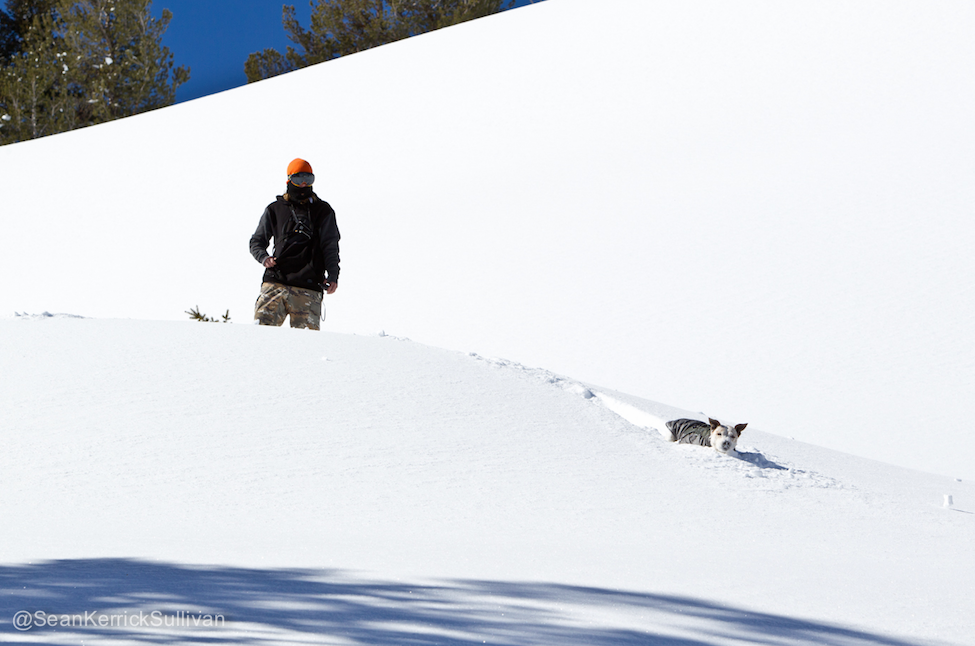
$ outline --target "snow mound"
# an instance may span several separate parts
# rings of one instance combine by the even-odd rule
[[[514,362],[437,349],[402,339],[244,326],[62,318],[38,326],[0,320],[0,423],[6,449],[0,453],[0,542],[7,565],[0,568],[5,595],[0,612],[102,610],[177,610],[185,605],[233,615],[234,628],[217,638],[317,639],[327,632],[351,635],[346,643],[409,634],[421,643],[512,634],[542,643],[614,643],[614,636],[639,642],[641,634],[727,645],[769,638],[793,643],[920,644],[936,639],[965,643],[973,628],[966,604],[975,566],[968,556],[975,515],[975,488],[969,483],[913,472],[747,429],[737,460],[703,448],[669,444],[645,420],[689,412]],[[487,624],[479,620],[481,607],[497,608],[506,617]],[[68,629],[42,638],[69,640],[92,634]],[[108,643],[134,637],[125,631],[97,633]],[[138,574],[134,588],[123,585],[118,570]],[[183,593],[166,598],[176,584],[193,582]],[[446,614],[426,612],[438,597]],[[104,581],[102,588],[80,586],[81,581]],[[566,626],[588,627],[570,638]]]
[[[803,469],[785,460],[779,463],[765,455],[752,445],[750,451],[742,450],[750,443],[742,441],[737,456],[726,456],[702,447],[667,443],[664,450],[671,450],[686,463],[708,471],[710,477],[721,479],[730,486],[742,486],[741,478],[755,480],[754,487],[767,491],[797,487],[848,488],[852,486],[832,477]],[[531,368],[507,359],[481,357],[476,353],[470,353],[471,357],[502,370],[508,370],[517,377],[539,384],[549,385],[587,400],[612,412],[634,427],[634,431],[648,431],[647,441],[658,444],[667,437],[666,422],[677,418],[707,419],[706,415],[683,410],[647,400],[631,399],[634,403],[627,403],[603,390],[540,368]],[[749,429],[743,437],[751,436],[754,431]]]
[[[33,244],[11,245],[5,258],[16,274],[3,293],[9,308],[73,312],[101,317],[181,320],[188,305],[249,319],[263,271],[246,247],[264,207],[283,189],[285,165],[297,155],[310,160],[319,175],[318,193],[337,209],[345,260],[340,291],[326,299],[329,330],[365,334],[384,328],[437,347],[504,357],[682,407],[719,413],[834,449],[945,475],[975,478],[975,435],[961,430],[975,386],[975,351],[969,323],[975,319],[975,232],[970,206],[975,202],[975,72],[975,4],[968,2],[846,2],[556,0],[484,18],[166,109],[0,149],[1,219],[7,240],[35,240],[36,218],[35,169],[46,168],[59,180],[44,189],[44,262]],[[301,151],[267,115],[280,113],[281,96],[289,96],[289,120],[317,124],[302,133]],[[916,442],[916,429],[926,425],[952,435],[949,442]],[[201,169],[215,167],[228,179],[225,191],[200,181]],[[92,289],[92,277],[111,277],[110,288]]]
[[[14,311],[12,318],[23,320],[35,320],[58,319],[87,318],[79,315],[63,313],[52,313],[45,311],[39,314],[33,314],[25,312],[18,312]]]

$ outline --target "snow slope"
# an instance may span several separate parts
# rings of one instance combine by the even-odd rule
[[[943,475],[975,478],[975,436],[965,430],[975,378],[972,205],[975,201],[975,40],[975,6],[963,0],[782,3],[769,0],[672,2],[552,0],[131,119],[0,149],[0,215],[10,276],[0,310],[177,320],[192,306],[248,321],[262,270],[247,254],[247,241],[264,206],[282,189],[284,167],[295,155],[311,159],[320,177],[319,190],[337,209],[343,236],[343,286],[328,302],[330,330],[373,334],[382,329],[440,347],[501,356],[820,445]]]
[[[739,460],[697,447],[671,445],[639,419],[695,414],[499,359],[432,348],[406,339],[216,324],[27,317],[0,322],[0,424],[5,442],[0,461],[0,640],[22,643],[141,643],[150,642],[386,644],[849,644],[853,645],[972,644],[975,561],[971,556],[975,486],[745,430]],[[44,626],[18,633],[9,624],[17,610],[41,616],[169,617],[223,615],[220,627]]]
[[[103,126],[0,149],[0,209],[9,275],[0,311],[35,313],[0,322],[0,641],[24,643],[151,642],[386,644],[972,644],[974,438],[964,427],[975,377],[973,270],[975,6],[964,2],[680,2],[551,0],[239,89]],[[245,243],[295,155],[311,159],[343,228],[343,276],[322,333],[171,321],[193,306],[247,323],[261,274]],[[11,624],[18,610],[76,615],[220,614],[229,619],[219,629],[67,626],[16,632]],[[663,442],[650,420],[701,413],[748,424],[739,460]]]

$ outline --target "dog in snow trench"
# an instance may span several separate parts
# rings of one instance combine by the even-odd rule
[[[683,418],[666,422],[666,426],[670,434],[669,441],[711,447],[720,453],[727,455],[737,455],[736,450],[737,441],[747,424],[743,423],[732,426],[725,425],[714,419],[709,418],[709,423],[691,419]]]

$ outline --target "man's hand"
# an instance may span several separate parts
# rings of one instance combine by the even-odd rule
[[[270,256],[264,260],[263,265],[264,267],[268,268],[272,268],[276,266],[276,258],[274,257],[270,257]]]
[[[330,281],[323,284],[326,288],[326,294],[333,294],[337,289],[337,281]]]

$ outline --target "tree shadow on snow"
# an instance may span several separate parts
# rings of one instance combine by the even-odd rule
[[[40,644],[78,643],[84,640],[154,644],[185,642],[212,644],[328,643],[468,646],[483,643],[507,646],[623,646],[641,644],[684,646],[724,643],[874,646],[908,646],[908,642],[828,624],[760,613],[697,599],[554,584],[487,581],[456,581],[416,583],[366,580],[335,570],[269,570],[189,566],[121,559],[92,559],[0,566],[0,642]],[[47,619],[54,614],[70,625],[40,626],[19,633],[12,624],[18,610]],[[214,628],[195,627],[193,621],[207,614],[224,617]],[[164,617],[170,622],[186,621],[176,627],[150,626]],[[116,625],[98,626],[102,615]]]

